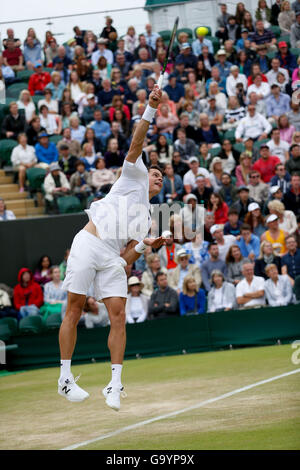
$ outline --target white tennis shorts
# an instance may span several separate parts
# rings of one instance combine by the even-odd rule
[[[126,261],[110,248],[106,245],[105,241],[102,240],[83,229],[74,237],[67,263],[66,276],[63,283],[63,289],[76,294],[86,295],[93,282],[96,300],[100,300],[110,297],[120,297],[127,298],[127,278],[125,270]]]

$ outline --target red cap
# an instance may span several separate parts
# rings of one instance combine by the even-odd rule
[[[278,46],[279,48],[284,47],[288,47],[287,43],[284,41],[282,41],[278,43]]]

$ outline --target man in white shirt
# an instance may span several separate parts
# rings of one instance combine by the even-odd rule
[[[190,169],[184,176],[183,178],[183,182],[186,193],[190,193],[192,190],[197,188],[196,179],[196,178],[199,174],[203,175],[209,182],[209,173],[205,168],[199,167],[199,162],[197,157],[194,156],[189,159],[189,163]]]
[[[151,47],[152,49],[156,50],[156,41],[158,37],[160,37],[161,36],[157,33],[152,31],[152,25],[148,23],[148,24],[145,25],[146,33],[144,33],[144,35],[146,39],[147,45]]]
[[[249,86],[247,93],[247,97],[249,97],[249,94],[254,91],[258,96],[258,100],[262,100],[266,98],[270,95],[271,91],[270,86],[267,82],[263,82],[261,74],[257,74],[254,79],[253,81],[254,83],[253,84]]]
[[[238,305],[242,307],[261,306],[266,305],[265,299],[265,295],[264,286],[265,282],[264,278],[258,276],[254,276],[254,264],[250,263],[245,263],[242,268],[242,271],[244,278],[237,284],[236,289],[236,297]]]
[[[149,200],[161,191],[164,176],[158,166],[154,166],[147,170],[142,159],[143,144],[148,130],[161,100],[161,91],[156,85],[149,97],[149,103],[141,121],[137,125],[129,150],[123,165],[121,175],[105,198],[92,203],[87,212],[90,220],[74,238],[68,260],[63,288],[68,291],[68,302],[65,316],[60,329],[59,337],[61,357],[61,371],[58,383],[58,393],[70,401],[81,402],[90,395],[77,385],[71,372],[71,360],[75,346],[77,325],[82,313],[90,285],[94,284],[96,301],[102,299],[108,311],[111,326],[108,342],[111,358],[112,380],[102,391],[108,406],[117,411],[120,407],[120,396],[123,390],[121,379],[122,366],[126,342],[125,323],[126,319],[125,308],[128,290],[126,273],[123,267],[136,261],[148,246],[158,249],[165,243],[163,238],[146,238],[151,226],[150,207]],[[126,247],[121,258],[120,251]]]
[[[114,61],[114,59],[112,51],[111,51],[106,48],[107,41],[105,38],[101,38],[97,40],[97,42],[98,50],[92,53],[92,58],[91,56],[92,64],[94,67],[96,66],[100,57],[103,56],[107,59],[107,63],[112,65]]]
[[[236,86],[239,82],[243,84],[243,88],[246,92],[248,84],[248,83],[246,75],[239,73],[239,67],[235,65],[232,65],[230,69],[230,75],[227,77],[226,82],[226,87],[227,95],[230,96],[236,96]]]
[[[270,150],[271,155],[276,156],[280,159],[282,163],[285,163],[289,158],[289,143],[280,139],[280,130],[276,128],[273,128],[271,134],[271,140],[267,142],[267,144]]]
[[[215,240],[218,246],[219,250],[219,258],[225,261],[229,248],[236,243],[236,239],[235,236],[228,234],[230,235],[224,235],[223,226],[221,225],[215,224],[210,228],[210,232],[212,236]]]
[[[254,140],[259,140],[266,139],[272,128],[271,124],[267,120],[264,116],[256,112],[256,107],[252,104],[248,106],[248,111],[246,117],[241,120],[237,128],[235,133],[235,137],[237,142],[243,142],[243,138],[251,138]]]
[[[280,66],[280,60],[276,57],[272,59],[271,64],[271,70],[269,70],[266,74],[270,88],[274,83],[278,84],[277,77],[278,73],[280,72],[285,76],[286,82],[287,84],[289,81],[289,75],[288,70],[281,67]]]

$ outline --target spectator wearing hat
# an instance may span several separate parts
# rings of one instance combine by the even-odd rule
[[[1,137],[5,139],[12,139],[17,140],[19,133],[23,133],[27,129],[27,125],[24,111],[18,109],[18,104],[14,101],[9,104],[9,113],[3,120],[1,128]]]
[[[276,214],[272,214],[267,217],[266,222],[268,229],[263,233],[261,237],[261,241],[268,241],[272,244],[276,254],[281,255],[285,254],[286,252],[285,238],[288,234],[287,232],[279,228],[279,218]]]
[[[47,169],[49,165],[53,162],[57,162],[59,155],[56,147],[54,143],[49,141],[49,136],[46,131],[41,131],[38,136],[38,142],[35,146],[35,150],[38,161],[40,167]]]
[[[254,202],[248,205],[248,212],[245,217],[244,219],[244,223],[249,225],[251,229],[251,232],[255,235],[260,239],[262,234],[264,233],[266,229],[265,222],[264,218],[262,214],[261,209],[258,203]]]
[[[288,46],[288,44],[284,41],[280,41],[278,44],[278,48],[279,50],[276,56],[279,60],[280,62],[280,66],[285,69],[290,73],[288,74],[292,74],[293,70],[297,67],[297,63],[295,55],[290,52]],[[298,14],[298,21],[300,21],[300,17]]]
[[[50,72],[44,72],[42,66],[43,65],[39,62],[35,62],[34,67],[34,73],[30,76],[28,84],[28,88],[32,96],[35,95],[39,95],[43,94],[43,92],[47,84],[51,82],[51,77],[49,73]]]
[[[293,304],[294,296],[291,284],[287,275],[280,275],[278,272],[278,267],[274,264],[268,264],[265,269],[268,278],[265,283],[265,293],[267,301],[270,306],[286,306],[292,302]]]
[[[239,282],[236,288],[236,299],[239,306],[243,307],[264,306],[266,304],[265,299],[265,282],[264,278],[254,275],[254,267],[253,263],[243,264],[243,268],[242,270],[244,278]]]
[[[219,258],[225,261],[229,248],[236,243],[236,239],[235,236],[228,234],[229,235],[224,235],[223,225],[216,224],[211,227],[210,232],[214,240],[217,244],[219,249]]]
[[[208,312],[227,311],[236,308],[236,298],[235,287],[230,282],[226,282],[224,275],[221,271],[216,269],[212,271],[211,276],[211,288],[208,294]]]
[[[206,291],[209,292],[211,288],[211,276],[212,272],[216,269],[222,272],[225,277],[227,276],[227,268],[226,264],[219,256],[219,248],[216,242],[211,242],[208,247],[208,250],[210,258],[203,263],[201,269],[202,279],[203,285]]]
[[[196,179],[197,175],[200,174],[204,175],[208,182],[209,174],[209,173],[206,169],[202,168],[199,168],[199,161],[197,157],[193,156],[188,160],[190,168],[188,172],[184,174],[183,183],[185,191],[189,194],[192,190],[197,188]]]
[[[36,42],[32,36],[28,36],[26,40],[25,41],[23,51],[24,61],[27,69],[29,70],[33,70],[34,68],[34,64],[37,62],[42,62],[42,51],[40,43]]]
[[[91,60],[93,66],[96,67],[100,58],[101,57],[105,57],[106,60],[108,64],[112,65],[114,61],[113,52],[106,48],[107,44],[107,39],[103,38],[98,39],[97,42],[97,49],[96,51],[92,53]]]
[[[197,56],[193,54],[191,46],[188,42],[185,42],[180,45],[180,53],[177,57],[178,60],[183,60],[184,64],[184,68],[186,72],[192,71],[196,69],[197,65]]]
[[[255,202],[249,195],[249,187],[243,185],[238,187],[238,194],[239,198],[231,207],[237,210],[239,214],[239,220],[244,221],[245,216],[247,213],[249,204]]]
[[[242,225],[242,223],[239,219],[239,214],[237,210],[231,207],[230,206],[228,213],[228,220],[225,224],[223,230],[225,235],[232,235],[236,237],[240,235],[240,229]]]
[[[144,286],[144,284],[135,276],[131,276],[128,281],[128,291],[129,291],[126,304],[126,323],[139,323],[144,322],[147,318],[148,313],[149,297],[141,292]]]
[[[260,148],[260,158],[255,162],[253,166],[253,170],[255,170],[259,172],[261,176],[262,181],[265,183],[269,183],[273,176],[275,176],[275,169],[276,165],[280,163],[280,159],[278,157],[270,155],[270,150],[267,144],[262,144]]]
[[[16,217],[13,211],[9,210],[6,209],[5,201],[0,196],[0,221],[14,220]]]
[[[255,26],[256,30],[252,35],[251,38],[251,48],[255,50],[256,50],[259,45],[265,44],[268,48],[268,50],[276,50],[276,38],[273,32],[269,29],[265,29],[264,22],[263,20],[259,19],[255,22]]]
[[[208,48],[209,53],[212,54],[214,53],[213,45],[211,41],[210,40],[205,38],[205,34],[201,34],[198,30],[196,31],[197,39],[193,41],[192,46],[192,50],[194,55],[198,57],[202,52],[202,50],[203,46],[207,46]]]
[[[226,80],[230,73],[230,68],[231,68],[233,64],[230,62],[226,60],[226,51],[223,49],[219,49],[216,55],[217,57],[217,61],[215,65],[219,70],[220,74],[220,77]]]
[[[256,170],[252,170],[249,174],[249,183],[247,186],[249,190],[249,196],[253,199],[258,203],[262,205],[268,198],[269,190],[269,188],[267,184],[261,181],[261,177],[260,173]]]
[[[245,41],[249,40],[249,32],[247,28],[243,27],[242,29],[241,27],[241,35],[240,39],[237,40],[236,45],[237,52],[239,53],[240,51],[245,49]]]
[[[205,295],[205,291],[199,288],[193,276],[186,276],[183,282],[182,292],[180,292],[179,297],[180,315],[195,315],[205,313],[206,301]]]
[[[293,287],[296,277],[300,275],[300,248],[297,248],[297,244],[295,236],[289,235],[286,239],[287,253],[281,258],[282,270],[282,274],[287,274]]]
[[[77,162],[77,157],[71,154],[69,145],[68,144],[63,142],[59,147],[58,149],[59,155],[59,160],[58,162],[64,174],[69,178],[76,171],[75,166],[76,160]]]
[[[207,186],[207,181],[204,175],[200,174],[196,176],[196,188],[192,190],[192,194],[194,194],[195,195],[197,199],[197,203],[203,205],[207,210],[209,200],[212,193],[213,193],[213,189],[211,187]]]
[[[56,162],[52,162],[49,167],[49,172],[44,181],[45,198],[46,204],[46,209],[47,213],[58,213],[57,198],[70,194],[70,185],[67,178],[61,170],[60,165]]]
[[[246,75],[239,73],[239,67],[236,65],[232,65],[230,68],[230,73],[226,79],[226,91],[228,96],[236,96],[236,86],[238,83],[242,83],[245,91],[246,89],[247,91],[247,79]]]
[[[256,106],[249,104],[247,113],[245,118],[240,121],[237,127],[235,134],[235,138],[237,142],[242,142],[244,138],[252,138],[254,141],[259,140],[259,141],[267,138],[272,129],[272,126],[264,116],[256,111]]]
[[[175,101],[173,102],[178,103],[180,99],[184,97],[184,93],[185,94],[183,85],[181,83],[177,83],[176,76],[174,73],[171,73],[168,78],[169,83],[168,84],[164,89],[164,90],[168,95],[170,100]]]
[[[291,26],[290,39],[292,49],[293,48],[299,48],[300,46],[300,11],[299,8],[296,12],[296,19],[295,23]]]
[[[164,318],[172,316],[178,316],[179,312],[179,305],[177,292],[168,285],[168,278],[166,274],[160,271],[156,274],[156,280],[158,288],[152,293],[149,304],[148,315],[150,319],[159,318]]]
[[[3,52],[3,56],[2,54],[4,64],[7,68],[8,66],[15,72],[23,70],[24,70],[23,61],[23,55],[21,49],[16,44],[15,39],[8,38],[6,41],[6,48]]]
[[[198,205],[196,196],[191,193],[184,197],[185,206],[181,208],[180,213],[184,226],[186,233],[196,232],[202,228],[204,220],[204,208]]]
[[[197,287],[199,288],[201,284],[201,276],[200,269],[198,266],[188,263],[191,256],[186,250],[182,248],[177,253],[176,260],[177,266],[169,275],[169,283],[170,287],[177,291],[178,295],[182,290],[183,284],[185,276],[191,276],[195,279]]]

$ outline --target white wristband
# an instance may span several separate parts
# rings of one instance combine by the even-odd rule
[[[148,121],[150,123],[151,123],[154,117],[157,110],[157,109],[150,107],[152,106],[147,105],[147,106],[143,114],[142,119]]]
[[[144,253],[144,252],[146,248],[146,246],[143,241],[139,242],[135,247],[135,251],[140,254]]]

